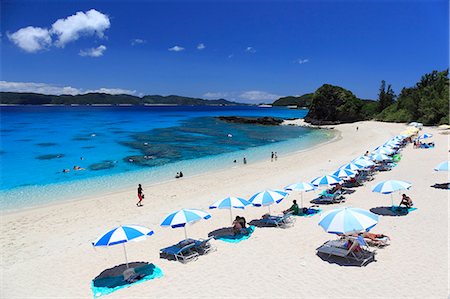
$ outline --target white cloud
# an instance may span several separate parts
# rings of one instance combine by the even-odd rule
[[[270,93],[264,91],[252,90],[254,91],[235,92],[237,91],[225,92],[206,92],[203,96],[204,98],[213,99],[217,99],[222,98],[233,101],[242,102],[252,103],[271,102],[278,99],[283,96]]]
[[[206,48],[206,47],[203,43],[199,43],[197,46],[197,47],[198,50],[202,50]]]
[[[136,90],[131,90],[116,88],[98,88],[100,89],[92,90],[88,90],[81,92],[84,93],[98,93],[115,94],[129,94],[133,95],[136,94]]]
[[[131,42],[131,44],[132,46],[140,44],[143,44],[147,42],[147,41],[142,39],[136,38],[138,39],[133,39]]]
[[[300,59],[296,59],[295,62],[295,63],[302,64],[309,62],[309,59],[304,59],[298,58]]]
[[[110,27],[110,21],[108,16],[94,9],[85,12],[79,12],[64,19],[58,19],[52,26],[51,33],[57,35],[57,40],[54,44],[59,47],[64,47],[68,43],[76,40],[83,36],[91,36],[96,35],[101,38],[104,36],[104,31]]]
[[[255,53],[256,51],[254,48],[249,46],[249,47],[246,48],[245,51],[251,53]]]
[[[230,93],[224,92],[208,92],[204,94],[203,93],[203,97],[210,99],[214,99],[225,98],[232,96]]]
[[[44,83],[24,82],[18,82],[0,81],[0,91],[11,92],[26,92],[48,94],[56,95],[67,94],[74,95],[79,94],[83,94],[95,92],[101,93],[116,94],[136,94],[136,90],[131,90],[116,88],[101,88],[93,90],[87,90],[76,88],[69,86],[61,86]]]
[[[170,51],[179,52],[185,50],[185,48],[177,45],[174,46],[174,47],[167,49]]]
[[[255,90],[251,91],[247,91],[240,94],[239,97],[243,99],[256,102],[263,101],[268,101],[268,100],[272,101],[277,99],[281,97],[280,95],[272,94],[264,91],[260,91]]]
[[[29,26],[28,27],[22,28],[15,32],[11,34],[7,34],[9,40],[13,42],[17,46],[27,52],[32,53],[45,49],[51,45],[52,39],[48,30],[44,28]]]
[[[83,50],[80,50],[79,55],[85,57],[85,56],[94,57],[99,57],[103,55],[104,51],[106,51],[106,46],[102,45],[98,46],[100,47],[95,48],[91,48]]]
[[[34,53],[54,45],[58,47],[63,47],[68,43],[76,40],[83,36],[91,36],[96,35],[101,38],[104,37],[104,31],[110,27],[110,21],[108,16],[99,12],[94,9],[92,9],[86,12],[79,12],[66,18],[59,19],[52,25],[50,30],[45,28],[29,26],[21,29],[11,34],[7,34],[10,41],[20,48],[30,53]],[[56,41],[53,42],[52,37],[56,37]]]

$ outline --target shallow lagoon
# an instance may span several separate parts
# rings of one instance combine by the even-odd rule
[[[289,126],[267,126],[232,124],[216,120],[213,116],[272,116],[282,118],[296,118],[305,116],[306,111],[277,108],[266,109],[255,107],[122,107],[71,107],[67,106],[49,107],[1,107],[1,144],[0,148],[2,209],[42,204],[54,200],[85,195],[94,190],[116,188],[134,185],[137,179],[153,182],[170,179],[181,169],[185,175],[194,175],[210,170],[233,166],[233,159],[240,163],[245,154],[249,163],[270,157],[271,150],[283,154],[307,148],[332,138],[330,132]],[[87,169],[82,171],[72,170],[75,165]],[[70,169],[69,173],[63,173],[62,169]]]

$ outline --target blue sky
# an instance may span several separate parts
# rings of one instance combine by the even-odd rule
[[[206,98],[224,98],[246,102],[269,102],[283,95],[299,95],[313,91],[325,83],[335,84],[349,89],[362,98],[376,98],[381,79],[387,80],[398,93],[402,87],[414,85],[422,75],[435,69],[442,70],[448,67],[449,51],[449,9],[447,1],[251,1],[208,2],[98,1],[6,1],[1,2],[1,76],[0,90],[31,91],[50,93],[81,93],[90,91],[123,92],[139,95],[146,94],[174,94]]]

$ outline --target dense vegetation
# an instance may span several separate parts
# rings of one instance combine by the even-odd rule
[[[312,101],[313,93],[308,93],[298,97],[292,96],[282,97],[275,101],[272,105],[275,106],[291,106],[295,105],[300,108],[303,107],[308,107],[311,105]]]
[[[424,123],[426,125],[449,124],[449,80],[448,76],[449,70],[440,72],[434,71],[421,77],[421,79],[414,87],[402,89],[398,97],[395,94],[391,85],[387,85],[384,79],[381,83],[378,97],[378,101],[364,100],[359,99],[348,90],[341,87],[325,84],[315,91],[312,97],[312,101],[309,112],[305,118],[306,121],[315,124],[331,124],[358,121],[368,119],[375,119],[383,121],[396,122],[407,122],[416,121]]]
[[[315,124],[331,124],[347,122],[352,122],[366,119],[371,110],[374,109],[374,102],[365,100],[358,99],[352,92],[341,87],[328,84],[325,84],[318,89],[317,89],[312,98],[312,103],[309,111],[305,119],[305,121]]]
[[[83,105],[90,104],[113,104],[111,105],[126,104],[138,105],[145,104],[159,104],[182,105],[245,105],[221,99],[217,100],[206,100],[198,98],[194,98],[171,95],[167,96],[153,95],[147,95],[143,97],[139,97],[125,94],[115,95],[100,93],[91,93],[79,95],[47,95],[31,93],[0,92],[0,104],[6,104],[29,105],[58,104],[79,104]]]
[[[427,125],[444,124],[449,124],[449,86],[448,69],[441,72],[436,71],[422,76],[421,80],[413,87],[409,88],[403,88],[396,101],[382,110],[375,118],[379,120],[394,122],[405,122],[416,121],[421,122]]]

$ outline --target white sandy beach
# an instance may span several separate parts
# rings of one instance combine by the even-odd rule
[[[326,233],[318,225],[319,215],[308,218],[298,217],[295,226],[289,229],[257,228],[249,240],[234,244],[213,240],[217,251],[185,265],[159,258],[159,249],[174,244],[184,238],[183,229],[166,229],[158,226],[167,213],[180,208],[198,208],[206,210],[212,202],[230,196],[248,197],[266,188],[281,188],[291,183],[310,180],[314,177],[332,172],[345,163],[384,142],[404,130],[406,125],[370,121],[336,126],[342,136],[334,141],[311,150],[279,157],[277,161],[252,163],[229,169],[151,186],[136,179],[136,183],[142,183],[146,197],[141,208],[136,207],[136,189],[106,195],[9,214],[1,215],[2,284],[0,298],[92,298],[91,280],[104,270],[125,262],[121,246],[96,249],[90,243],[102,233],[120,224],[138,224],[154,229],[155,235],[142,242],[128,242],[127,247],[129,261],[151,261],[164,271],[163,277],[120,290],[103,298],[267,298],[271,297],[288,298],[374,297],[443,298],[448,297],[448,242],[449,238],[448,215],[449,190],[430,188],[432,184],[449,182],[448,172],[436,172],[432,169],[441,162],[449,159],[449,135],[441,135],[435,128],[424,128],[423,132],[435,134],[432,139],[436,144],[435,149],[414,149],[409,144],[402,152],[402,160],[392,171],[377,173],[375,180],[355,189],[355,193],[348,195],[346,202],[338,205],[321,206],[325,211],[342,205],[367,209],[390,205],[390,196],[371,192],[370,187],[381,180],[394,179],[409,181],[414,185],[408,193],[418,209],[405,216],[397,217],[382,216],[373,231],[391,236],[391,246],[377,250],[376,260],[365,267],[347,267],[329,263],[318,257],[315,249],[335,236]],[[187,227],[189,237],[204,238],[213,230],[230,225],[229,210],[210,210],[212,218]],[[259,218],[268,209],[250,207],[243,211],[234,209],[233,214],[245,216],[248,221]],[[300,195],[293,193],[278,205],[271,208],[273,213],[279,213],[290,206],[293,199],[299,199]],[[317,192],[305,193],[305,204],[315,196]],[[396,195],[396,204],[401,198]]]

